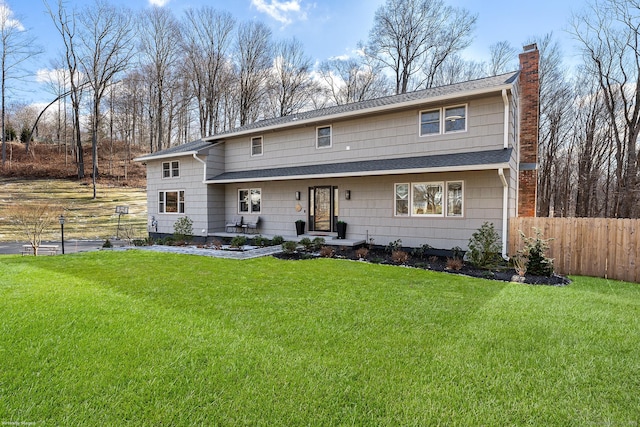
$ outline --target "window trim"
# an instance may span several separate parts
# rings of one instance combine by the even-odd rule
[[[158,206],[157,204],[159,214],[166,214],[175,215],[184,214],[186,211],[186,194],[185,190],[181,189],[179,190],[158,190]],[[167,212],[167,200],[166,193],[176,193],[176,203],[177,203],[175,212]]]
[[[397,218],[436,218],[459,219],[465,218],[465,189],[466,191],[465,181],[461,179],[454,180],[432,181],[400,182],[394,183],[393,190],[393,196],[394,200],[393,205],[393,216]],[[414,184],[435,184],[443,186],[442,203],[442,213],[438,214],[413,214]],[[453,184],[455,183],[460,183],[462,192],[461,199],[461,215],[452,215],[449,211],[449,184]],[[408,185],[408,190],[407,201],[408,205],[406,214],[399,214],[397,208],[397,187],[400,185]]]
[[[333,136],[332,125],[325,125],[321,126],[317,126],[316,129],[316,149],[324,149],[331,148],[332,146],[333,140]],[[320,137],[319,133],[320,129],[324,129],[326,128],[330,129],[329,130],[329,134],[328,136],[329,140],[329,144],[325,146],[319,146],[319,141]],[[325,137],[327,136],[322,136]]]
[[[258,136],[255,136],[250,138],[250,153],[251,157],[258,157],[263,156],[264,152],[264,139],[262,135]],[[260,153],[258,154],[254,154],[254,143],[253,145],[254,140],[258,140],[259,139],[260,141],[260,146],[259,144],[260,149]]]
[[[443,107],[420,110],[418,116],[418,133],[419,137],[430,137],[434,136],[468,132],[468,126],[469,110],[468,103],[464,103],[462,104],[447,105]],[[447,131],[446,128],[446,112],[450,109],[464,107],[464,129]],[[422,133],[422,117],[423,113],[435,112],[437,110],[439,114],[438,133]]]
[[[255,188],[237,188],[237,196],[236,198],[237,202],[237,214],[261,214],[262,204],[262,187],[257,187]],[[254,191],[258,191],[260,195],[260,202],[258,211],[253,211],[253,205],[251,202],[251,198],[252,192],[256,192]],[[247,203],[247,211],[241,209],[241,203],[240,194],[243,190],[248,192],[249,201]]]
[[[162,179],[168,179],[179,178],[180,176],[180,161],[178,160],[171,160],[163,162],[162,161],[161,168],[161,173]],[[165,165],[168,165],[168,169],[169,175],[165,177]],[[172,164],[176,164],[177,166],[175,169]]]

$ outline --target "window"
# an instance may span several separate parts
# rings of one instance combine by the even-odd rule
[[[238,192],[238,213],[261,213],[261,189],[239,189]]]
[[[409,184],[395,184],[395,216],[408,216],[409,214],[408,205],[409,207]]]
[[[443,199],[443,183],[414,183],[412,186],[412,215],[442,215],[443,209],[442,205]]]
[[[179,176],[179,161],[172,161],[170,162],[163,162],[162,165],[162,175],[163,179],[168,178],[180,177]]]
[[[443,133],[463,132],[467,130],[466,116],[467,106],[465,105],[446,107],[442,109],[427,110],[420,112],[420,136],[437,135]],[[440,126],[442,121],[445,126]]]
[[[420,136],[435,134],[440,134],[440,109],[436,110],[428,111],[421,112]]]
[[[448,182],[434,182],[400,183],[394,185],[394,216],[399,217],[405,216],[428,217],[436,217],[463,217],[464,186],[463,181],[452,181]]]
[[[453,132],[466,131],[466,106],[457,106],[455,107],[445,108],[444,113],[445,133]]]
[[[185,191],[160,191],[158,201],[158,213],[185,213]]]
[[[260,135],[260,137],[255,137],[251,138],[251,156],[261,156],[263,153],[263,139]]]
[[[327,126],[323,127],[317,127],[317,135],[316,148],[327,148],[331,147],[332,143],[331,138],[331,133],[332,129],[331,126]]]
[[[459,181],[455,182],[447,182],[447,217],[458,217],[462,216],[463,210],[463,181]]]

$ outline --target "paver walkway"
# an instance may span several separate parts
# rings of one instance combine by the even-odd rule
[[[201,248],[194,246],[175,246],[154,245],[150,246],[130,246],[114,248],[111,250],[143,250],[170,253],[176,253],[196,255],[230,259],[239,259],[239,260],[255,258],[272,255],[283,251],[280,245],[257,248],[250,247],[242,251],[228,250],[221,250]]]

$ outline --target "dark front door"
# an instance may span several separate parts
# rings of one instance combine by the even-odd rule
[[[337,187],[327,186],[309,187],[309,217],[310,231],[319,231],[330,232],[335,230],[335,223],[337,220],[337,199],[336,195],[338,191]]]

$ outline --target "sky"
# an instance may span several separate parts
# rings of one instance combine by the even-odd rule
[[[373,22],[374,13],[386,0],[106,0],[114,4],[124,5],[134,11],[140,11],[153,5],[171,9],[178,18],[182,17],[184,10],[208,5],[216,9],[229,11],[238,21],[259,20],[270,26],[275,40],[294,36],[302,42],[308,55],[316,62],[332,58],[353,55],[360,41],[366,41]],[[558,38],[569,62],[571,60],[574,42],[566,32],[571,15],[584,9],[588,0],[548,0],[526,1],[500,0],[445,0],[445,4],[466,9],[478,16],[472,45],[462,54],[467,59],[478,61],[489,60],[489,45],[501,41],[509,41],[518,51],[534,37],[541,37],[551,32]],[[32,65],[34,77],[31,81],[21,83],[20,88],[25,90],[15,91],[11,97],[26,103],[41,103],[51,99],[35,79],[35,71],[50,68],[52,60],[61,56],[61,39],[48,14],[43,0],[1,0],[13,13],[12,18],[17,20],[45,51]],[[91,0],[65,0],[66,7],[80,7],[90,4]],[[57,8],[57,0],[47,0],[53,9]]]

